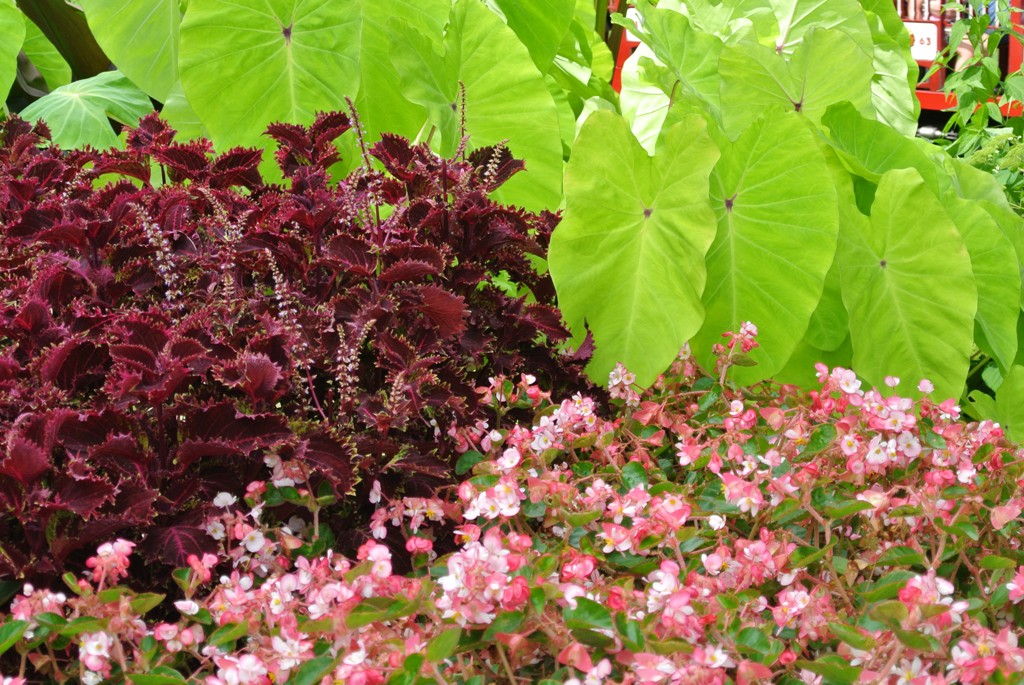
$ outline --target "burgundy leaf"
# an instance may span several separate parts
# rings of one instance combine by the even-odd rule
[[[244,456],[247,451],[235,441],[209,439],[203,440],[190,440],[183,442],[177,449],[175,453],[175,461],[178,472],[186,470],[194,463],[200,460],[218,459]]]
[[[324,432],[319,432],[304,439],[296,450],[295,457],[302,460],[311,465],[327,477],[336,495],[340,497],[346,496],[353,484],[353,460],[356,453],[353,446],[342,442]]]
[[[41,446],[19,436],[14,436],[8,439],[8,445],[5,456],[0,462],[0,473],[10,476],[26,486],[32,483],[50,468],[50,459]]]
[[[77,338],[73,338],[49,351],[40,370],[40,376],[43,381],[52,383],[66,390],[76,390],[86,376],[102,367],[107,357],[106,353],[91,342]]]
[[[404,281],[421,282],[429,276],[431,277],[438,276],[440,271],[437,267],[424,261],[408,260],[403,260],[387,268],[380,276],[381,280],[388,283]]]
[[[37,335],[51,325],[51,318],[49,308],[45,303],[33,299],[26,303],[24,307],[13,322],[13,326],[21,330],[30,335]]]
[[[551,306],[533,303],[524,308],[524,316],[526,320],[551,339],[558,341],[566,339],[570,336],[562,321],[560,313]]]
[[[189,432],[195,439],[208,441],[219,440],[235,446],[240,451],[247,452],[254,449],[270,447],[285,439],[291,434],[285,416],[274,414],[247,415],[237,410],[234,405],[224,402],[207,408],[196,413],[189,422]]]
[[[84,518],[90,518],[105,504],[112,499],[115,491],[113,485],[105,480],[98,478],[81,478],[67,481],[56,493],[55,504]]]
[[[439,286],[421,286],[415,290],[420,300],[420,311],[430,319],[441,331],[442,336],[446,337],[457,336],[464,330],[467,311],[464,298],[454,295]]]
[[[469,160],[476,169],[481,179],[488,184],[488,188],[495,188],[503,184],[513,175],[525,169],[525,165],[522,161],[514,159],[506,146],[480,148],[471,153]]]
[[[199,526],[183,525],[174,525],[172,526],[152,528],[146,541],[142,546],[142,551],[173,566],[185,566],[189,555],[201,556],[206,553],[216,553],[218,544]]]

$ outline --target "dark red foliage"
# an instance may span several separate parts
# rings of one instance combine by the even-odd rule
[[[99,543],[115,536],[130,537],[152,559],[176,565],[214,543],[201,529],[203,517],[218,490],[241,494],[249,481],[267,476],[261,461],[268,453],[301,460],[338,495],[340,504],[324,514],[343,543],[357,529],[370,483],[379,478],[387,490],[426,494],[446,481],[453,454],[446,428],[486,419],[474,389],[493,375],[529,371],[558,392],[582,385],[581,360],[558,355],[554,344],[568,337],[553,303],[551,282],[532,268],[528,255],[543,256],[556,218],[495,204],[486,194],[523,167],[502,148],[479,150],[468,161],[444,159],[399,137],[387,136],[368,151],[378,162],[334,183],[327,170],[340,159],[333,141],[351,126],[345,113],[322,114],[310,128],[280,123],[269,128],[288,187],[266,184],[259,172],[260,152],[236,148],[216,157],[207,141],[183,143],[153,114],[128,134],[126,151],[62,151],[49,144],[47,129],[14,118],[0,125],[0,500],[0,577],[48,578],[80,563]],[[501,271],[533,296],[512,298],[490,282]],[[104,173],[124,180],[99,184]]]

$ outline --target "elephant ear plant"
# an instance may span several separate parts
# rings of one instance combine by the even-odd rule
[[[817,361],[852,368],[880,388],[887,376],[931,379],[940,397],[961,397],[972,369],[985,367],[1012,379],[1024,378],[1019,341],[1024,224],[1009,204],[998,181],[926,142],[909,137],[916,115],[906,33],[890,1],[753,0],[735,5],[697,0],[638,1],[640,23],[629,25],[644,43],[623,68],[622,114],[596,111],[582,123],[565,176],[566,212],[552,239],[550,266],[562,309],[575,332],[592,331],[596,348],[590,372],[600,379],[622,361],[648,386],[688,342],[700,363],[709,363],[721,341],[720,332],[752,320],[763,343],[731,371],[734,381],[747,385],[769,377],[805,385],[815,382],[810,370]],[[976,415],[1011,423],[1010,430],[1024,430],[1024,418],[995,408],[1014,406],[1021,383],[1014,379],[998,402],[978,396]]]
[[[552,283],[533,269],[531,258],[543,254],[555,219],[496,204],[486,195],[523,168],[503,147],[447,159],[391,134],[369,149],[356,171],[339,183],[330,183],[327,168],[339,161],[334,141],[352,126],[347,114],[320,114],[310,127],[279,123],[268,128],[286,186],[268,185],[258,172],[262,151],[239,147],[214,156],[209,141],[178,142],[168,125],[152,114],[128,134],[125,151],[64,151],[49,142],[47,127],[12,118],[0,128],[0,260],[0,434],[0,579],[53,577],[113,534],[132,534],[147,557],[178,565],[214,544],[200,524],[218,491],[239,492],[266,460],[312,478],[313,492],[304,497],[280,478],[267,494],[271,502],[296,502],[319,510],[318,550],[322,551],[338,534],[342,550],[361,541],[352,538],[371,484],[379,480],[386,493],[424,493],[447,480],[455,439],[447,435],[451,424],[484,426],[487,416],[474,390],[491,376],[526,368],[561,389],[580,385],[580,363],[555,351],[555,343],[568,337],[554,308]]]

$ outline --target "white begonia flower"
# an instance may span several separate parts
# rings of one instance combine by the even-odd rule
[[[214,497],[213,504],[217,507],[226,509],[234,506],[238,499],[233,495],[227,492],[220,492]]]

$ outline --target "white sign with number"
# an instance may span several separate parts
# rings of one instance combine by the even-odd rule
[[[911,53],[914,60],[924,62],[930,62],[934,60],[940,50],[940,27],[937,23],[923,22],[904,22],[911,38]]]

